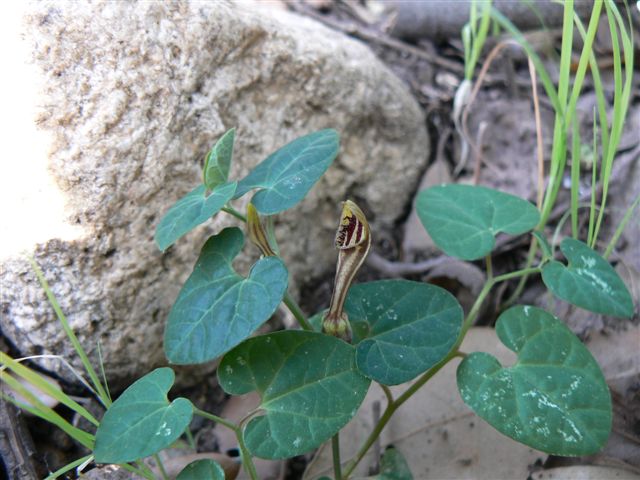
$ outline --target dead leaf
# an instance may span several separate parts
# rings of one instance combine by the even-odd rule
[[[483,123],[487,125],[483,144],[475,146],[482,152],[483,166],[479,183],[529,200],[534,200],[537,189],[537,160],[535,119],[530,99],[494,98],[491,92],[480,91],[469,113],[468,131],[472,139],[476,139],[478,130]],[[551,113],[542,108],[542,126],[545,158],[549,158],[551,133],[553,118]],[[472,170],[474,166],[470,161],[467,167]]]
[[[612,433],[605,447],[591,461],[614,459],[628,466],[640,468],[640,436],[637,431],[637,426],[640,422],[640,355],[637,350],[640,343],[640,326],[625,322],[626,327],[616,331],[609,330],[592,334],[585,343],[600,365],[612,393],[613,401],[613,424]]]
[[[569,467],[561,467],[537,472],[531,475],[532,480],[551,480],[555,479],[570,480],[639,480],[640,476],[630,471],[614,467],[594,466],[571,466]]]
[[[445,277],[457,280],[462,285],[468,289],[476,297],[486,282],[486,277],[483,271],[474,264],[453,258],[447,261],[433,267],[429,272],[427,276],[427,280],[437,277]]]
[[[420,252],[429,256],[434,254],[440,252],[426,232],[417,214],[414,203],[411,212],[404,225],[404,238],[402,248],[405,256],[410,256],[415,253]],[[444,158],[437,158],[424,175],[418,188],[418,192],[423,190],[429,187],[443,183],[451,183],[452,180],[449,168]]]

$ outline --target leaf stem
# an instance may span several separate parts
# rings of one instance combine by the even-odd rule
[[[485,257],[486,267],[487,277],[489,280],[493,279],[493,270],[492,259],[491,254],[489,254]]]
[[[251,456],[244,442],[242,433],[239,429],[236,431],[236,435],[238,442],[239,447],[241,451],[242,461],[244,467],[252,480],[259,480],[257,472]]]
[[[497,283],[515,278],[524,277],[534,273],[540,273],[540,267],[530,267],[501,275],[488,279],[473,305],[463,324],[458,340],[454,347],[456,349],[460,346],[468,330],[472,326],[480,311],[481,306],[492,287]]]
[[[157,465],[163,480],[169,480],[169,478],[166,471],[163,463],[158,454],[156,453],[157,454],[153,454],[153,459],[155,460],[156,464]]]
[[[284,296],[283,301],[286,306],[296,319],[300,325],[303,330],[314,331],[312,326],[309,323],[301,309],[297,303],[289,293],[290,292],[286,291]]]
[[[189,427],[187,427],[185,431],[185,434],[190,447],[194,450],[196,450],[196,442],[194,437]]]
[[[339,436],[339,432],[332,437],[332,449],[333,465],[335,480],[342,480],[341,464],[340,459],[340,451]]]
[[[391,404],[394,400],[393,395],[389,387],[385,385],[381,384],[379,384],[379,385],[383,391],[387,399],[387,405]]]
[[[144,473],[145,478],[152,479],[150,480],[155,480],[155,476],[149,467],[141,460],[140,460],[136,462],[135,462],[139,471]],[[133,468],[137,468],[127,464],[122,464],[123,468],[127,469],[126,466],[132,467]]]
[[[246,223],[247,219],[245,215],[235,209],[228,204],[226,206],[222,207],[222,209],[221,210],[228,214],[229,214]]]
[[[230,429],[235,433],[241,453],[243,466],[252,480],[259,480],[255,466],[253,463],[251,455],[247,449],[244,441],[241,429],[236,424],[210,413],[194,407],[194,414],[198,415],[209,420],[219,423]]]
[[[219,423],[235,432],[239,430],[238,426],[233,423],[218,416],[194,407],[194,414],[198,415],[214,422]]]
[[[521,277],[519,282],[511,296],[503,303],[503,306],[509,306],[513,304],[517,299],[520,295],[527,281],[528,275],[525,275]],[[533,237],[529,247],[529,251],[527,255],[526,265],[525,269],[530,268],[537,252],[538,244],[538,240],[534,237]]]
[[[149,480],[155,480],[155,476],[153,474],[148,468],[147,466],[147,470],[140,467],[137,467],[127,463],[123,464],[118,465],[125,470],[140,476]]]

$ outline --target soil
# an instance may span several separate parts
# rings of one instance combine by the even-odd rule
[[[463,78],[463,53],[459,39],[433,41],[426,38],[412,44],[387,35],[392,16],[378,12],[379,2],[373,1],[359,3],[336,0],[286,1],[286,7],[303,15],[309,16],[365,42],[407,85],[424,110],[427,127],[434,147],[428,160],[430,166],[439,162],[455,182],[483,184],[535,201],[537,186],[536,158],[537,150],[531,79],[527,62],[518,50],[507,50],[492,63],[465,120],[468,139],[475,145],[462,161],[462,140],[452,119],[454,95]],[[376,259],[369,261],[358,275],[357,282],[396,276],[436,283],[462,298],[473,299],[478,286],[470,280],[485,265],[431,265],[428,260],[439,256],[432,251],[406,250],[405,224],[411,218],[409,207],[393,232],[379,232],[373,249]],[[615,405],[614,436],[602,453],[589,457],[566,459],[550,456],[531,468],[535,470],[571,465],[613,465],[640,472],[640,371],[635,370],[626,381],[611,384]],[[601,238],[610,238],[628,206],[638,194],[640,174],[640,73],[636,66],[627,123],[609,191],[610,216]],[[638,356],[638,346],[619,341],[640,325],[638,313],[631,320],[614,319],[557,304],[554,311],[584,340],[597,338],[602,357],[611,362]],[[8,415],[21,421],[14,424],[22,436],[28,436],[18,426],[24,419],[35,445],[35,454],[26,437],[28,455],[22,457],[36,467],[38,478],[85,454],[64,435],[43,422],[30,417]],[[633,290],[635,305],[640,301],[640,222],[637,215],[622,236],[611,259]],[[302,286],[300,303],[303,309],[311,315],[327,307],[334,277],[328,276]],[[187,397],[212,412],[220,412],[228,398],[212,378],[206,383],[174,394]],[[526,237],[502,241],[494,260],[494,272],[501,273],[522,264],[528,248]],[[219,451],[220,444],[210,423],[194,421],[193,427],[198,451]],[[498,307],[512,292],[515,285],[507,285],[493,294],[478,321],[479,325],[493,325],[499,311]],[[588,83],[578,104],[583,138],[590,138],[592,108],[595,100]],[[540,100],[544,157],[549,158],[554,115],[547,101]],[[542,304],[544,288],[538,279],[531,279],[521,295],[524,303]],[[310,456],[294,458],[279,474],[279,478],[299,479]],[[553,217],[554,228],[546,232],[548,236],[568,234],[567,226],[554,230],[567,204],[568,190],[563,190],[558,201],[559,207]],[[543,52],[546,65],[553,72],[560,44],[558,36],[551,33],[552,51]],[[599,37],[595,49],[604,59],[611,46]],[[88,393],[66,384],[76,396],[88,398]],[[613,91],[611,70],[605,70],[604,80]],[[282,322],[276,319],[271,328],[281,328]],[[100,478],[117,478],[106,473]],[[589,185],[588,171],[583,185]],[[582,218],[583,234],[587,218]],[[13,478],[32,478],[27,474]],[[60,414],[70,416],[62,408]]]

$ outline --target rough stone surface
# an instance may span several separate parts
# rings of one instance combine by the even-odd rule
[[[230,127],[237,126],[235,158],[231,177],[239,178],[272,151],[299,136],[321,128],[334,127],[342,134],[341,155],[305,201],[278,219],[281,248],[291,274],[290,284],[298,285],[333,271],[336,255],[331,245],[340,209],[339,202],[347,197],[357,200],[372,220],[373,231],[391,228],[405,210],[427,160],[429,145],[421,111],[403,84],[362,45],[308,20],[277,9],[260,10],[219,2],[106,2],[102,3],[46,2],[29,4],[23,37],[29,46],[43,86],[37,123],[49,136],[48,171],[67,200],[67,221],[84,233],[71,239],[52,236],[46,241],[22,246],[37,259],[72,326],[94,361],[99,343],[108,375],[115,386],[164,363],[162,336],[165,319],[207,236],[234,220],[226,217],[189,234],[163,255],[152,242],[155,226],[169,206],[198,183],[202,159],[213,142]],[[23,354],[54,353],[76,360],[27,262],[22,257],[1,255],[1,329]],[[246,268],[258,253],[248,246],[240,263]],[[46,362],[45,367],[64,373],[57,362]],[[248,195],[235,205],[243,210]],[[24,221],[35,218],[25,211]]]

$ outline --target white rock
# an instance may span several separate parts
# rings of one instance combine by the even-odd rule
[[[186,236],[164,255],[152,243],[157,222],[172,203],[199,183],[202,158],[216,139],[229,128],[237,126],[235,158],[231,177],[240,178],[272,151],[299,136],[326,127],[334,127],[342,134],[341,155],[305,201],[279,219],[281,247],[291,273],[290,285],[300,285],[333,270],[336,256],[332,244],[342,199],[354,197],[371,216],[373,231],[390,228],[409,202],[430,149],[421,111],[402,83],[363,45],[305,18],[274,9],[251,10],[251,5],[216,2],[104,2],[100,3],[42,2],[28,4],[21,40],[13,38],[14,49],[26,48],[33,62],[27,66],[18,55],[13,61],[33,73],[33,82],[15,83],[33,96],[36,89],[38,135],[44,139],[34,153],[22,154],[30,144],[33,122],[17,118],[10,131],[15,150],[4,153],[25,168],[6,177],[8,207],[13,213],[1,234],[13,242],[2,243],[0,278],[3,333],[25,354],[58,352],[78,364],[29,265],[17,252],[25,251],[36,257],[85,349],[97,363],[97,347],[100,343],[107,373],[114,384],[138,376],[163,363],[162,338],[165,319],[207,236],[234,221],[227,217]],[[258,255],[250,246],[241,262],[246,268]],[[235,206],[243,209],[247,196]],[[19,25],[16,17],[6,20]]]

